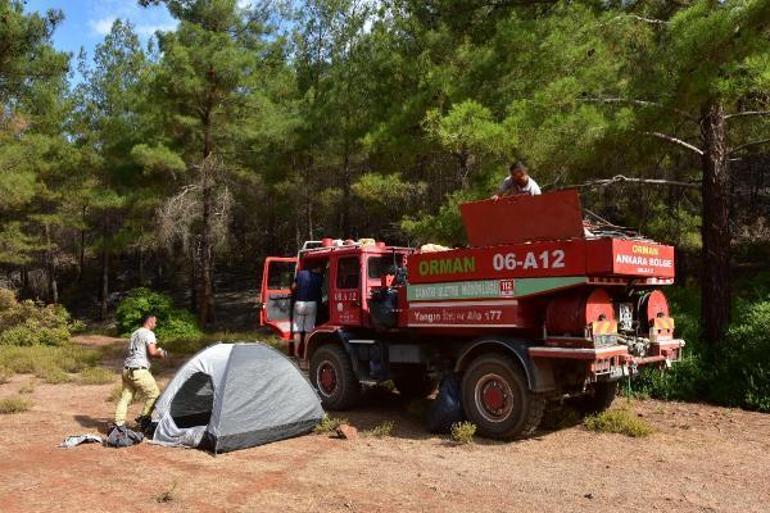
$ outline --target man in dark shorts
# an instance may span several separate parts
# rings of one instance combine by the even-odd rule
[[[323,275],[324,265],[320,262],[312,262],[309,269],[302,269],[297,274],[292,289],[294,299],[293,322],[294,341],[299,355],[303,350],[305,334],[314,329],[318,307],[322,300]]]

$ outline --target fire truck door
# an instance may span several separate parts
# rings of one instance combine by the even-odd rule
[[[359,256],[346,256],[338,259],[336,263],[333,292],[330,298],[330,319],[332,324],[351,326],[361,326],[362,313],[361,286],[361,260]]]
[[[294,280],[297,259],[285,257],[269,257],[265,260],[261,288],[262,306],[260,310],[260,324],[268,326],[274,330],[279,336],[285,339],[291,338],[290,316],[291,312],[291,286]]]

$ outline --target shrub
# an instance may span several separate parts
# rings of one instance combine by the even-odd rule
[[[19,413],[27,411],[30,407],[30,403],[26,400],[22,398],[18,397],[14,397],[10,398],[0,399],[0,414],[12,414]]]
[[[320,423],[314,428],[314,433],[319,434],[326,434],[335,432],[342,424],[348,423],[347,419],[331,417],[326,414],[322,419]]]
[[[100,358],[100,354],[97,350],[69,345],[60,347],[40,346],[25,347],[7,346],[0,346],[0,367],[7,369],[10,373],[23,374],[33,374],[48,380],[59,381],[63,378],[62,374],[81,371],[86,368],[95,366]]]
[[[660,369],[652,367],[643,367],[640,374],[632,383],[631,395],[638,397],[650,397],[667,400],[678,400],[693,401],[707,397],[710,377],[710,373],[705,368],[702,357],[698,356],[687,356],[681,361],[675,364],[669,369]]]
[[[85,385],[101,385],[111,383],[115,381],[116,375],[115,373],[103,367],[92,367],[83,370],[80,374],[79,379],[79,383]]]
[[[712,398],[721,404],[743,407],[761,411],[770,412],[770,300],[752,302],[739,302],[736,309],[737,315],[728,332],[725,341],[715,352],[715,366],[712,381]]]
[[[18,302],[15,295],[11,290],[0,288],[0,345],[25,346],[41,345],[60,346],[68,343],[72,330],[78,328],[83,323],[72,321],[67,311],[60,305],[46,305],[28,300]]]
[[[71,381],[71,376],[61,368],[53,364],[48,365],[44,365],[37,367],[34,371],[35,376],[43,380],[49,384],[59,384],[66,383]]]
[[[189,312],[185,310],[174,309],[171,298],[167,295],[144,288],[137,288],[130,291],[125,298],[118,306],[116,312],[116,322],[118,331],[122,336],[126,336],[139,327],[140,318],[144,315],[151,314],[156,316],[158,320],[157,334],[162,343],[174,340],[191,340],[200,338],[202,334],[198,327],[194,316]]]
[[[378,437],[387,437],[391,436],[395,428],[395,421],[386,421],[365,432],[366,435]]]
[[[468,421],[464,421],[462,422],[454,423],[451,427],[450,433],[452,441],[459,444],[468,444],[472,443],[477,429],[476,425]]]
[[[585,427],[592,431],[606,433],[614,433],[623,434],[632,437],[645,437],[655,432],[650,424],[627,409],[622,408],[607,410],[598,414],[587,417],[584,421]]]

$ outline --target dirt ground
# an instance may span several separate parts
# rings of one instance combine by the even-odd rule
[[[393,436],[384,438],[361,436],[353,440],[339,440],[320,435],[310,435],[215,457],[202,451],[166,448],[145,443],[128,449],[111,449],[89,444],[66,450],[55,447],[67,435],[102,431],[115,406],[105,400],[114,385],[47,385],[38,381],[29,397],[35,405],[28,412],[0,417],[0,513],[63,511],[220,512],[559,512],[661,511],[672,512],[770,512],[770,416],[703,405],[636,400],[630,406],[655,426],[657,432],[645,440],[590,432],[579,426],[538,434],[531,439],[510,443],[479,441],[471,446],[455,446],[442,437],[425,434],[419,419],[394,396],[369,396],[370,405],[344,415],[362,431],[390,419],[397,424]],[[20,375],[0,387],[0,397],[12,396],[33,377]],[[90,337],[79,341],[94,345],[113,345],[115,339]],[[163,385],[174,371],[170,365],[159,374]],[[132,418],[139,406],[132,406]]]

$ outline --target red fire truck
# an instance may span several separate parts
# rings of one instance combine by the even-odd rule
[[[674,282],[674,249],[610,224],[585,221],[577,192],[570,190],[544,194],[480,201],[460,205],[469,247],[437,251],[391,246],[371,240],[351,241],[324,240],[306,243],[296,257],[269,257],[264,263],[260,320],[288,341],[293,337],[290,287],[296,271],[321,264],[324,270],[324,301],[319,305],[316,326],[291,353],[307,371],[327,410],[342,410],[355,405],[363,387],[392,379],[401,395],[412,397],[430,394],[439,377],[453,372],[459,377],[463,410],[482,436],[506,439],[528,435],[538,427],[547,402],[573,397],[589,412],[608,408],[617,391],[618,380],[635,374],[642,365],[667,366],[681,358],[684,342],[673,337],[674,325],[664,293],[658,288]]]

